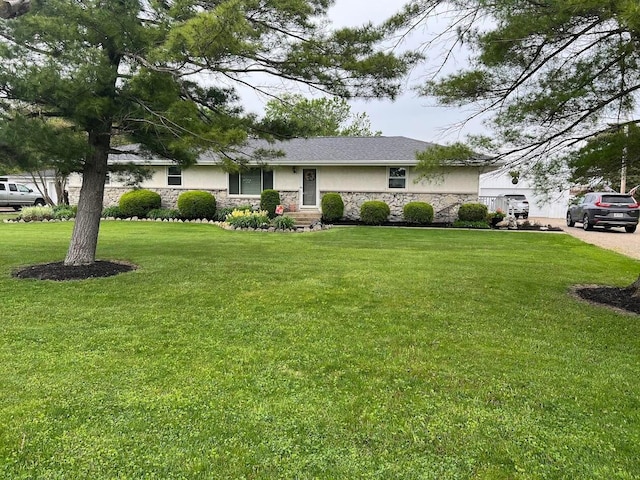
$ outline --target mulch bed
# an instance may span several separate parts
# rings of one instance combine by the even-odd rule
[[[572,289],[573,294],[580,298],[589,302],[606,306],[640,315],[640,297],[631,296],[635,290],[631,287],[585,286],[577,286]]]
[[[64,265],[64,262],[58,262],[34,265],[29,266],[17,269],[12,272],[12,275],[17,278],[26,279],[53,280],[57,281],[80,280],[113,276],[123,273],[132,271],[138,268],[134,265],[123,262],[109,261],[99,261],[92,264],[79,266],[70,266]]]

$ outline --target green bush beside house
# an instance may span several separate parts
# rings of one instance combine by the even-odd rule
[[[261,195],[260,204],[260,209],[268,212],[269,218],[273,219],[276,215],[275,212],[276,208],[280,203],[280,196],[278,191],[271,189],[267,189],[262,191]]]
[[[404,219],[407,223],[427,225],[433,222],[434,214],[434,210],[432,206],[425,202],[408,202],[403,208],[403,215]]]
[[[145,218],[148,212],[154,209],[159,209],[161,206],[161,196],[156,192],[145,189],[137,189],[123,194],[119,200],[119,206],[121,213],[124,217],[132,217]]]
[[[344,215],[344,203],[341,196],[337,193],[325,193],[322,198],[321,203],[322,221],[330,223],[340,220]]]
[[[187,219],[216,219],[216,199],[211,193],[204,191],[188,191],[183,193],[178,197],[177,206],[181,217]]]
[[[362,204],[360,210],[360,218],[362,222],[368,225],[380,225],[386,221],[390,214],[390,208],[384,201],[367,201]]]

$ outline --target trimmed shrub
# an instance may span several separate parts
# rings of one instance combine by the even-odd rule
[[[122,212],[119,206],[108,206],[110,207],[105,207],[102,212],[102,218],[125,218],[125,216]]]
[[[341,197],[338,193],[325,193],[321,200],[322,221],[327,222],[334,222],[342,219],[344,212],[344,203]]]
[[[276,208],[280,203],[280,197],[279,193],[275,190],[271,189],[266,189],[261,192],[260,209],[268,212],[269,218],[275,218],[276,214],[275,213]]]
[[[287,230],[292,229],[295,225],[295,221],[292,217],[285,215],[275,217],[271,222],[271,225],[278,230]]]
[[[152,219],[162,219],[164,220],[180,218],[180,212],[175,209],[169,209],[161,208],[159,209],[153,209],[147,213],[147,218]]]
[[[433,222],[434,212],[433,206],[425,202],[408,202],[403,208],[403,217],[406,222],[416,224],[429,224]]]
[[[158,193],[144,189],[138,189],[126,193],[121,196],[119,202],[120,209],[124,217],[132,217],[145,218],[148,212],[161,207],[161,198]]]
[[[214,219],[216,215],[216,202],[215,198],[211,193],[204,191],[188,191],[180,194],[177,201],[177,205],[180,215],[186,219]]]
[[[458,219],[463,222],[486,222],[488,212],[488,208],[486,205],[479,203],[468,203],[460,206],[458,213]]]
[[[360,210],[360,217],[362,222],[369,225],[379,225],[385,222],[390,214],[390,208],[384,201],[367,201],[362,204]]]

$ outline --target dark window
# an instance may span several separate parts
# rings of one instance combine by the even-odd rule
[[[635,204],[633,197],[629,196],[617,195],[602,195],[602,203],[606,203],[627,204]]]
[[[9,184],[9,190],[11,191],[15,191],[13,192],[17,191],[17,186],[14,184]]]
[[[6,188],[4,184],[0,184],[0,190],[6,191]]]
[[[263,190],[272,189],[273,189],[273,171],[264,171],[262,172],[263,182]]]
[[[168,167],[167,184],[170,185],[178,186],[182,185],[182,172],[180,167],[173,166]]]
[[[406,181],[407,177],[406,168],[402,167],[390,167],[389,170],[389,180],[388,184],[389,188],[396,189],[402,189],[406,188]]]
[[[260,195],[263,190],[273,188],[273,171],[262,170],[258,168],[251,168],[238,173],[229,173],[229,194],[234,195]]]

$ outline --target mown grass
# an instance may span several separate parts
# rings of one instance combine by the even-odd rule
[[[141,269],[118,277],[62,283],[12,279],[9,272],[17,266],[63,259],[72,224],[0,224],[0,479],[115,478],[378,478],[435,479],[640,478],[640,319],[575,301],[566,294],[569,287],[580,282],[627,286],[637,277],[640,262],[587,245],[565,235],[511,232],[353,228],[298,235],[222,231],[209,225],[108,222],[102,226],[98,258],[134,261]]]

